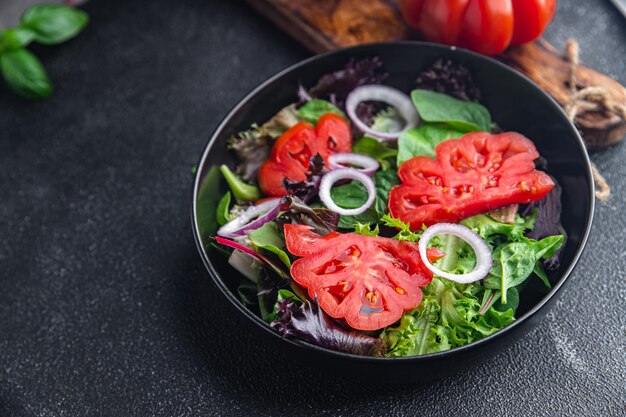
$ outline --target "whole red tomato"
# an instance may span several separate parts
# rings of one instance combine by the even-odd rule
[[[495,55],[501,53],[510,45],[522,44],[534,40],[540,36],[554,16],[557,0],[402,0],[402,10],[406,21],[425,36],[430,41],[461,46],[488,55]]]

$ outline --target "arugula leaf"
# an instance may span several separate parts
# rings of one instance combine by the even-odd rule
[[[448,139],[461,137],[464,133],[441,126],[425,123],[418,127],[407,131],[400,135],[398,142],[397,166],[403,162],[416,156],[423,156],[435,158],[435,146]]]
[[[276,255],[283,264],[290,268],[291,266],[291,262],[289,257],[285,251],[286,248],[284,239],[281,234],[276,223],[272,221],[265,224],[259,228],[249,233],[248,238],[256,251],[259,252],[259,249],[268,251]]]
[[[392,147],[385,143],[383,143],[372,137],[366,135],[353,144],[352,148],[352,152],[361,154],[375,158],[381,166],[381,170],[388,170],[395,167],[394,166],[390,158],[395,158],[398,154],[398,149]]]
[[[87,25],[89,18],[85,12],[71,7],[59,5],[40,5],[29,8],[22,16],[20,26],[29,29],[33,32],[35,40],[44,44],[56,44],[64,42],[76,36]]]
[[[219,201],[216,211],[216,217],[217,223],[221,226],[225,224],[229,221],[229,208],[231,200],[231,194],[229,190]]]
[[[301,119],[314,125],[316,124],[320,117],[327,113],[333,113],[341,116],[346,118],[345,114],[341,110],[331,103],[325,100],[319,99],[314,99],[309,101],[305,104],[298,110],[298,114]]]
[[[261,193],[257,186],[246,183],[234,173],[230,169],[226,164],[220,166],[220,171],[227,182],[233,194],[238,201],[255,201],[261,198]]]
[[[491,128],[491,115],[485,107],[476,103],[459,100],[447,95],[426,90],[417,89],[411,92],[411,98],[421,118],[427,122],[444,123],[453,129],[461,132],[484,131],[489,131]]]
[[[27,98],[42,98],[49,97],[52,93],[52,86],[44,68],[38,58],[29,51],[22,48],[2,52],[0,56],[0,68],[7,83],[12,90],[21,95]]]

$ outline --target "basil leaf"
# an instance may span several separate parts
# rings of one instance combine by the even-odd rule
[[[14,28],[10,28],[0,33],[0,52],[10,50],[21,48],[26,46],[33,40],[35,35],[31,30],[23,28],[15,27]]]
[[[89,20],[88,16],[85,12],[71,7],[60,5],[42,5],[29,8],[22,16],[21,21],[21,27],[29,29],[34,33],[34,38],[39,42],[45,44],[57,44],[69,40],[75,36],[85,27]]]
[[[364,136],[352,145],[352,151],[355,153],[361,154],[375,158],[380,164],[382,170],[387,170],[393,168],[393,164],[389,159],[398,156],[398,149],[394,148],[371,137],[367,136]]]
[[[403,162],[416,156],[423,156],[435,158],[435,147],[440,143],[448,139],[461,137],[464,133],[441,126],[430,124],[423,124],[417,128],[411,129],[401,134],[398,140],[398,147],[397,164],[398,166]]]
[[[268,251],[276,255],[282,263],[286,265],[289,269],[291,266],[291,262],[285,250],[286,246],[283,238],[278,229],[278,225],[272,221],[253,231],[248,234],[248,238],[257,251],[261,249]]]
[[[6,81],[11,89],[22,96],[29,98],[42,98],[50,96],[52,92],[52,86],[47,76],[45,69],[37,57],[27,50],[22,48],[14,50],[6,51],[0,56],[0,68]]]
[[[317,99],[313,99],[302,106],[298,111],[299,117],[305,121],[315,125],[321,116],[327,113],[332,113],[337,114],[345,118],[344,113],[331,103],[325,100]]]
[[[229,220],[229,208],[231,200],[231,194],[229,190],[220,200],[217,206],[216,218],[217,222],[220,226],[226,224]]]
[[[489,131],[491,128],[491,116],[487,109],[481,105],[476,103],[459,100],[447,95],[431,91],[418,89],[411,92],[411,98],[421,118],[427,122],[444,123],[453,129],[461,132],[484,131]]]

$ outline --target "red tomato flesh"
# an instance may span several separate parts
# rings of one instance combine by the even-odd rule
[[[484,132],[468,133],[461,138],[444,141],[435,148],[436,159],[418,156],[401,164],[398,174],[402,184],[394,187],[390,192],[389,207],[391,215],[411,225],[414,230],[440,222],[455,222],[474,215],[512,204],[524,204],[541,199],[553,188],[554,184],[549,175],[535,169],[534,160],[540,156],[533,143],[522,135],[515,133],[506,133],[495,135]]]
[[[315,128],[307,122],[301,122],[292,127],[281,136],[274,144],[270,158],[260,168],[258,178],[260,188],[267,196],[283,196],[286,191],[283,183],[284,179],[299,181],[305,180],[310,158],[318,153],[323,157],[325,164],[331,154],[341,152],[351,152],[351,137],[349,125],[342,117],[328,112],[320,118]]]
[[[310,297],[317,298],[320,306],[331,317],[345,320],[348,325],[358,330],[376,330],[390,325],[399,320],[404,312],[418,306],[422,298],[421,288],[431,282],[432,274],[421,261],[417,243],[405,242],[387,238],[365,236],[352,233],[344,234],[333,232],[323,237],[311,231],[311,227],[305,225],[287,224],[284,228],[287,249],[294,255],[302,257],[292,264],[291,275],[296,282],[307,289]],[[434,260],[443,253],[430,251],[429,256]]]

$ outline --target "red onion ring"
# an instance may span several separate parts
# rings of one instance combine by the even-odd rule
[[[230,238],[244,236],[251,231],[259,228],[270,221],[275,219],[279,212],[280,202],[280,198],[275,198],[257,205],[251,206],[244,211],[238,216],[224,225],[217,231],[217,235]]]
[[[418,246],[421,258],[426,267],[434,274],[438,276],[458,283],[465,284],[477,281],[486,277],[492,266],[492,253],[484,240],[470,229],[463,225],[448,223],[440,223],[429,227],[423,232],[420,238]],[[453,274],[443,271],[431,264],[427,257],[427,245],[434,236],[443,234],[453,235],[462,239],[471,246],[475,253],[476,257],[476,266],[472,272],[464,274]]]
[[[345,164],[355,165],[361,168],[353,168],[369,176],[373,175],[380,166],[378,162],[375,159],[365,155],[353,153],[336,153],[328,157],[329,167],[332,170],[347,168]]]
[[[411,100],[407,95],[396,89],[387,86],[379,85],[366,85],[354,89],[348,96],[346,100],[346,111],[348,115],[357,128],[367,134],[386,141],[391,141],[396,140],[401,134],[410,129],[416,127],[419,121],[419,116]],[[361,120],[359,118],[357,114],[357,106],[364,101],[376,101],[383,102],[397,109],[406,122],[405,128],[397,132],[381,132],[374,130]]]
[[[356,169],[352,168],[340,168],[329,172],[323,176],[320,183],[319,196],[321,200],[327,208],[341,215],[347,216],[360,214],[366,211],[374,202],[376,195],[376,190],[373,181],[370,177]],[[365,204],[360,207],[352,209],[347,209],[339,207],[332,199],[330,191],[333,185],[337,182],[346,179],[355,180],[361,182],[367,190],[368,194],[368,198]]]

